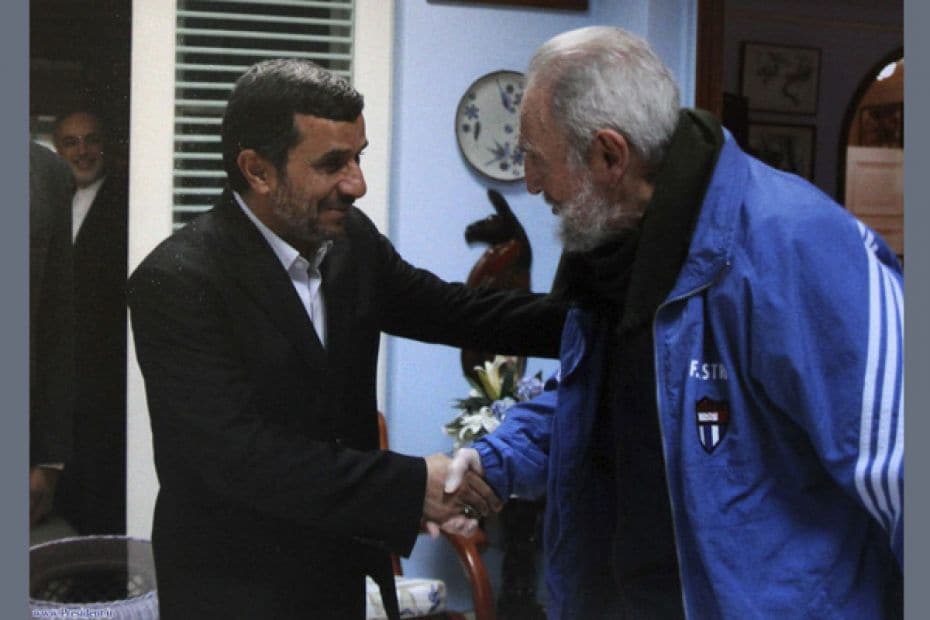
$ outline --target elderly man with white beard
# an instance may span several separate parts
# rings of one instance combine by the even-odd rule
[[[544,554],[550,618],[880,618],[901,616],[903,470],[902,273],[896,257],[877,235],[807,181],[769,167],[744,153],[716,119],[704,111],[681,109],[674,79],[645,41],[616,27],[594,27],[563,33],[544,44],[531,60],[520,121],[528,191],[542,194],[558,218],[565,251],[553,289],[572,303],[562,336],[560,367],[537,399],[514,406],[496,431],[456,453],[445,490],[455,490],[459,474],[470,469],[483,475],[500,498],[546,496]]]

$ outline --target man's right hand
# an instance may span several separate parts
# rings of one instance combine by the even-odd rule
[[[440,524],[445,524],[455,518],[463,516],[473,520],[500,510],[502,503],[483,479],[473,470],[456,475],[456,483],[454,492],[446,492],[452,460],[441,452],[425,458],[428,472],[423,512],[425,521]],[[458,523],[457,530],[467,526],[457,519],[451,523]]]
[[[483,469],[478,452],[473,448],[462,448],[457,450],[451,462],[445,484],[445,491],[452,494],[456,491],[468,472],[471,471],[479,476],[483,476]]]

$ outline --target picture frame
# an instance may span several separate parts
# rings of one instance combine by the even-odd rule
[[[814,177],[814,169],[816,138],[816,129],[814,125],[753,122],[749,124],[747,140],[749,153],[775,168],[796,174],[812,181]]]
[[[474,4],[483,4],[505,6],[518,6],[583,11],[588,9],[589,0],[468,0],[467,2],[463,1],[455,2],[461,4],[469,3]],[[433,3],[443,3],[449,0],[428,0]]]
[[[904,112],[903,102],[861,106],[859,112],[859,146],[903,148],[904,130],[903,116]]]
[[[819,48],[789,46],[757,42],[743,42],[741,46],[740,93],[748,98],[749,111],[775,112],[813,115],[817,112],[821,52]]]

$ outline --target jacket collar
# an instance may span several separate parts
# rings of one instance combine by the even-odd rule
[[[245,215],[259,231],[278,258],[286,271],[290,270],[295,261],[301,256],[300,252],[262,222],[245,203],[241,195],[233,190],[232,195],[237,204]],[[322,243],[314,256],[303,257],[307,264],[318,270],[325,257],[333,242],[327,240]]]
[[[273,325],[291,341],[308,364],[318,367],[326,362],[326,353],[284,267],[261,233],[242,211],[236,202],[228,187],[223,193],[213,211],[217,222],[218,240],[224,251],[224,266],[229,276],[269,317]]]
[[[724,128],[724,142],[708,185],[688,251],[688,256],[667,299],[681,298],[713,283],[730,264],[732,257],[732,247],[739,221],[743,198],[750,179],[749,158],[740,148],[730,133]]]
[[[679,121],[668,147],[666,156],[656,176],[654,193],[640,225],[640,237],[632,268],[619,329],[621,333],[650,324],[658,307],[674,287],[688,256],[689,245],[715,163],[724,140],[719,122],[704,111],[683,109],[680,113]]]

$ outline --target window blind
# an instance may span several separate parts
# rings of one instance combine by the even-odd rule
[[[220,125],[226,102],[236,79],[251,65],[261,60],[280,57],[306,58],[351,80],[354,25],[354,0],[178,0],[176,32],[173,223],[176,229],[212,206],[225,184],[220,137]]]

